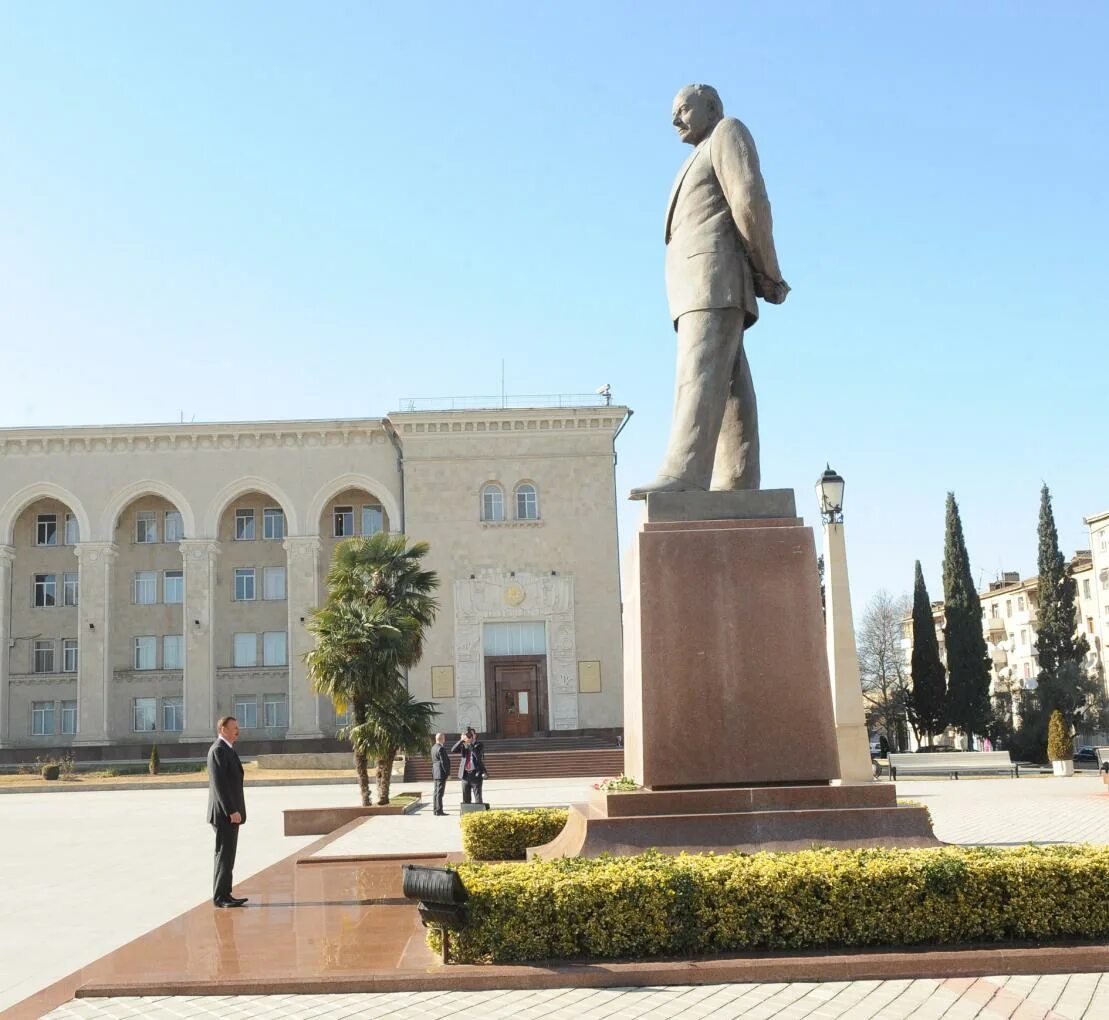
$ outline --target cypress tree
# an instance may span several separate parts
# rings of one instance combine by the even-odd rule
[[[916,561],[912,617],[913,637],[911,662],[912,704],[921,728],[928,736],[930,745],[935,734],[945,725],[946,671],[941,661],[930,599],[925,584],[920,562]]]
[[[1057,531],[1048,486],[1042,486],[1038,532],[1038,592],[1037,625],[1038,659],[1041,674],[1055,675],[1061,666],[1070,663],[1081,665],[1088,651],[1085,635],[1075,636],[1078,629],[1075,580],[1069,573],[1062,553],[1059,548]]]
[[[958,507],[953,492],[947,494],[945,548],[943,574],[945,609],[945,637],[948,670],[947,719],[969,738],[975,732],[982,732],[990,717],[990,668],[983,629],[981,604],[973,581]]]

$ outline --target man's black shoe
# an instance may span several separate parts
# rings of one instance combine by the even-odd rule
[[[214,900],[214,905],[219,908],[235,908],[242,907],[245,902],[246,901],[233,898],[226,898],[222,899]]]
[[[228,898],[237,905],[242,905],[248,902],[248,897],[235,897],[233,896]]]

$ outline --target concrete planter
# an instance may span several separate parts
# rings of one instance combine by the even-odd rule
[[[418,794],[416,800],[405,806],[395,805],[362,807],[358,806],[294,809],[284,809],[284,835],[289,836],[314,835],[326,835],[356,819],[378,815],[397,815],[413,813],[422,803],[422,794]]]
[[[1068,777],[1074,775],[1074,768],[1073,761],[1069,760],[1057,760],[1052,762],[1054,775]]]

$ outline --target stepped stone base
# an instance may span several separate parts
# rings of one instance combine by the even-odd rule
[[[588,803],[572,805],[565,829],[551,843],[528,849],[528,858],[595,857],[605,853],[626,857],[654,849],[664,852],[797,851],[819,846],[847,848],[880,847],[934,847],[942,845],[935,837],[927,811],[923,807],[897,806],[894,786],[882,784],[842,785],[806,785],[714,788],[620,793],[595,792]]]

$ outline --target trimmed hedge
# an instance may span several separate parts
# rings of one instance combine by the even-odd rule
[[[510,962],[560,959],[680,956],[752,950],[776,950],[1104,937],[1109,934],[1109,846],[1028,846],[1011,849],[978,848],[818,850],[790,853],[667,856],[653,851],[641,856],[496,864],[465,863],[457,867],[468,891],[469,926],[450,939],[450,963]],[[442,948],[438,929],[428,928],[428,942],[437,952]]]
[[[567,823],[567,809],[502,810],[468,813],[461,820],[463,850],[472,861],[500,861],[525,860],[527,848],[544,844],[555,838]]]

